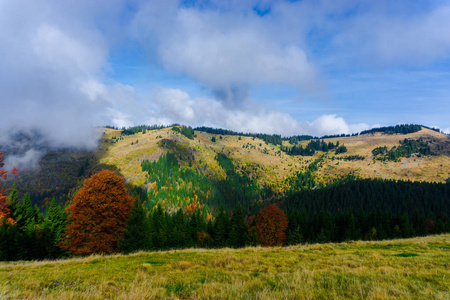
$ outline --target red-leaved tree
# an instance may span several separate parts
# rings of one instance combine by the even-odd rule
[[[0,152],[0,221],[5,217],[9,217],[9,209],[6,201],[8,197],[4,194],[7,192],[7,189],[3,188],[2,184],[2,180],[6,180],[8,176],[8,171],[7,171],[3,169],[4,165],[3,158],[4,160],[4,156],[3,152]],[[12,175],[18,174],[18,170],[14,167],[12,171],[9,173]]]
[[[284,245],[286,241],[286,236],[285,232],[288,225],[287,217],[283,210],[280,209],[276,204],[272,204],[261,210],[255,219],[255,225],[258,235],[258,239],[260,244],[266,246]]]
[[[122,177],[109,170],[102,170],[85,181],[82,188],[75,195],[72,203],[67,209],[70,215],[68,219],[69,223],[66,234],[61,243],[63,248],[75,254],[108,253],[114,253],[117,249],[117,244],[122,236],[126,226],[126,221],[131,211],[134,199],[127,194]]]

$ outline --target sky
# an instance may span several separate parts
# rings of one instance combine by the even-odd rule
[[[105,125],[123,127],[145,124],[178,124],[224,128],[242,132],[276,133],[285,136],[307,134],[318,136],[332,134],[353,133],[373,127],[407,123],[422,124],[450,132],[450,1],[409,1],[401,0],[353,1],[221,0],[128,0],[47,0],[0,0],[0,138],[17,131],[37,131],[54,147],[95,147],[98,137],[94,128]]]

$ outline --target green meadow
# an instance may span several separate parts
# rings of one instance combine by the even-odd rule
[[[296,246],[267,248],[251,247],[240,249],[192,249],[157,252],[141,252],[129,255],[94,256],[53,261],[14,262],[0,263],[0,299],[216,299],[391,299],[450,299],[450,234],[409,239],[369,242],[360,241],[335,244],[309,244]]]

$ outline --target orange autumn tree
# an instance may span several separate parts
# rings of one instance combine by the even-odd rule
[[[61,243],[63,248],[75,254],[108,253],[114,253],[122,236],[126,226],[126,222],[131,211],[134,199],[127,194],[122,177],[109,170],[102,170],[85,181],[82,188],[75,195],[72,203],[67,209],[70,215],[68,219],[69,223],[66,234]]]
[[[288,225],[287,217],[283,210],[280,209],[276,204],[272,204],[261,210],[255,219],[255,225],[258,235],[258,239],[261,245],[268,246],[283,245],[286,241],[286,236],[285,232]]]
[[[7,199],[7,195],[6,197],[5,193],[8,189],[3,188],[1,181],[2,180],[6,180],[8,176],[8,171],[4,170],[3,168],[4,164],[3,160],[4,156],[3,152],[0,152],[0,222],[4,217],[8,217],[10,212],[8,205],[6,201]],[[12,175],[18,174],[18,170],[14,167],[12,171],[9,173]],[[7,219],[12,223],[12,219]]]

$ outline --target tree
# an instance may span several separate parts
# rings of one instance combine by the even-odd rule
[[[228,237],[229,231],[229,221],[228,216],[226,212],[223,207],[222,205],[221,207],[215,221],[214,226],[214,235],[213,237],[215,246],[219,248],[227,246]]]
[[[137,199],[137,194],[136,193],[134,203],[130,214],[128,219],[126,223],[126,229],[124,232],[123,238],[119,241],[119,247],[121,252],[128,253],[134,252],[140,250],[149,250],[151,247],[151,233],[150,222],[147,216],[147,212],[143,206],[139,199]]]
[[[16,225],[6,221],[6,219],[2,219],[0,222],[0,261],[10,261],[17,260],[21,258],[22,250],[20,243],[20,233]]]
[[[276,204],[273,204],[268,206],[260,211],[256,218],[256,229],[258,233],[258,239],[261,244],[265,246],[283,245],[286,241],[286,236],[285,231],[288,225],[287,216]]]
[[[44,241],[46,248],[47,255],[52,258],[56,258],[62,255],[63,253],[62,249],[59,247],[59,243],[66,229],[67,223],[67,215],[65,211],[57,205],[55,198],[53,197],[52,199],[42,226]]]
[[[303,228],[301,228],[300,223],[300,217],[297,211],[298,210],[294,210],[292,214],[289,217],[287,231],[286,233],[287,237],[287,244],[290,245],[296,245],[301,243],[303,239],[302,232]]]
[[[240,247],[244,247],[247,241],[247,228],[244,217],[242,207],[243,206],[239,205],[230,218],[230,222],[229,245],[236,248]]]
[[[107,253],[111,253],[116,252],[118,242],[122,237],[126,226],[126,222],[131,211],[134,199],[127,194],[122,177],[109,170],[103,170],[84,181],[83,186],[75,195],[72,204],[66,209],[69,214],[69,223],[66,234],[62,241],[62,247],[67,250],[76,254]]]
[[[189,244],[189,230],[188,225],[185,214],[184,214],[182,209],[180,209],[171,217],[171,227],[169,239],[170,247],[173,248],[183,248]]]
[[[26,193],[20,204],[17,208],[17,209],[14,213],[15,220],[20,230],[25,230],[31,222],[32,223],[39,223],[41,217],[42,220],[42,216],[39,216],[39,211],[37,207],[32,205],[30,197],[28,193]]]
[[[1,180],[6,180],[8,177],[8,171],[7,171],[3,169],[4,165],[4,161],[3,163],[4,156],[3,152],[0,152],[0,221],[5,217],[9,217],[9,215],[10,211],[6,202],[7,198],[6,194],[4,193],[8,190],[4,188],[3,188]],[[13,176],[14,175],[18,173],[18,170],[14,167],[12,171],[10,172]]]
[[[150,219],[151,229],[151,241],[153,249],[158,250],[162,249],[166,249],[168,245],[168,215],[161,206],[161,204],[157,204],[159,205],[154,209]]]

